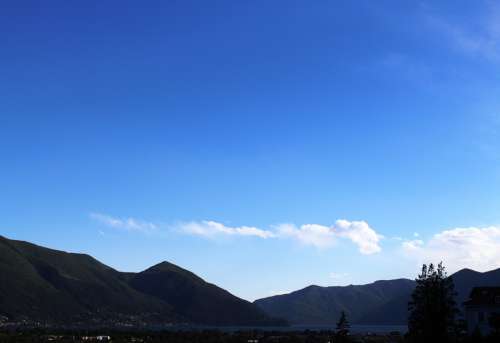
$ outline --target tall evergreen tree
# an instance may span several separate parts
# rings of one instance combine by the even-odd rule
[[[347,335],[349,332],[350,328],[350,324],[347,318],[345,311],[341,311],[341,315],[338,322],[337,323],[336,330],[338,334],[343,335]]]
[[[500,314],[498,313],[494,313],[490,315],[489,320],[489,324],[493,334],[498,337],[500,338]]]
[[[424,264],[421,271],[416,280],[416,287],[412,295],[411,300],[408,305],[409,312],[408,327],[408,335],[418,342],[429,340],[443,342],[449,340],[456,327],[456,317],[458,313],[458,309],[455,300],[456,294],[452,278],[447,276],[445,269],[441,261],[436,268],[432,263],[428,266]]]

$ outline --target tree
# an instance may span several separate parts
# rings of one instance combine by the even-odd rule
[[[337,323],[336,330],[339,335],[343,335],[344,336],[348,334],[350,329],[350,324],[347,318],[345,311],[341,311],[341,315],[338,322]]]
[[[455,299],[456,294],[452,278],[447,276],[445,269],[441,261],[436,269],[432,263],[428,266],[424,264],[421,271],[416,280],[416,287],[412,295],[411,300],[408,305],[409,312],[408,325],[408,336],[419,342],[425,340],[444,342],[448,340],[456,328],[456,323],[455,319],[459,311],[456,304]]]
[[[498,313],[493,313],[489,318],[489,322],[490,328],[491,328],[494,335],[496,335],[500,336],[500,314]]]

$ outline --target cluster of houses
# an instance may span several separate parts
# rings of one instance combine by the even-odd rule
[[[100,335],[96,336],[83,336],[82,339],[83,341],[87,341],[94,342],[92,341],[99,342],[109,342],[111,341],[111,337],[106,335]]]

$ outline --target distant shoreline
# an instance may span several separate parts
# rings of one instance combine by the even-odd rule
[[[247,332],[276,332],[291,333],[318,332],[335,332],[335,325],[301,325],[279,326],[219,326],[187,325],[166,325],[158,326],[136,327],[76,326],[34,326],[12,325],[0,326],[0,331],[6,331],[22,329],[27,332],[41,329],[50,332],[66,331],[67,332],[78,332],[82,331],[99,332],[103,331],[116,332],[138,332],[136,333],[169,331],[172,332],[188,332],[217,331],[226,333]],[[404,335],[408,330],[407,325],[351,325],[350,332],[355,335],[386,334],[397,332]]]

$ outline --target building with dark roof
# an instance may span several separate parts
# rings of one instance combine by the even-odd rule
[[[500,314],[500,287],[474,287],[471,292],[468,300],[464,302],[465,316],[467,323],[468,332],[472,333],[478,328],[483,335],[488,335],[491,331],[489,320],[493,314]]]

